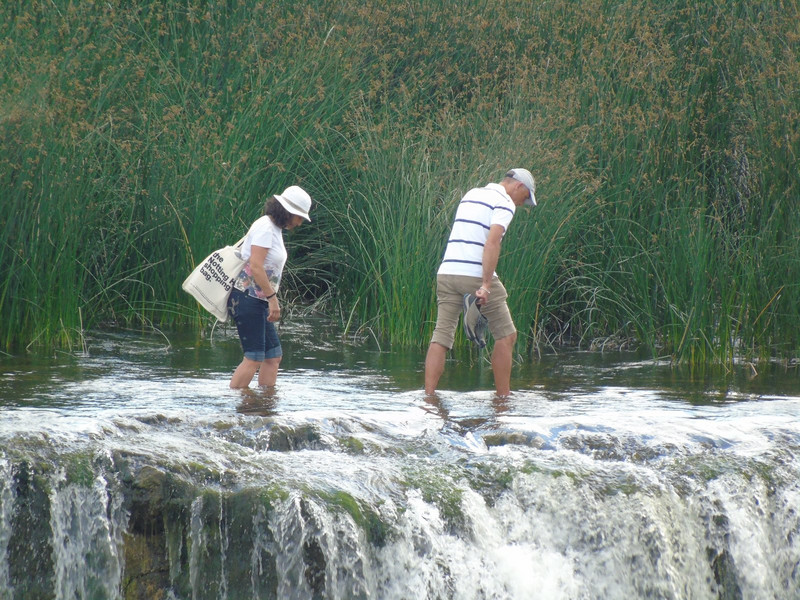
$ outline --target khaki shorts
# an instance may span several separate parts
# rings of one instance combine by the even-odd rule
[[[437,300],[438,308],[436,324],[431,341],[450,349],[452,348],[456,329],[463,310],[463,296],[468,293],[473,294],[482,284],[482,278],[458,275],[437,275]],[[481,312],[487,318],[490,331],[495,340],[500,339],[515,333],[516,329],[506,302],[507,291],[496,275],[492,280],[489,290],[490,292],[487,304],[481,307]]]

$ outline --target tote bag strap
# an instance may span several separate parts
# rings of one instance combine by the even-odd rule
[[[238,255],[240,256],[240,251],[243,244],[255,224],[255,222],[254,222],[242,238],[236,242],[233,246],[236,250]]]

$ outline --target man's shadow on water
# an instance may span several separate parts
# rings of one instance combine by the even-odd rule
[[[275,387],[260,387],[256,388],[246,388],[239,390],[241,392],[242,400],[236,407],[237,412],[247,415],[260,416],[274,416],[278,414],[277,405],[277,396]]]
[[[480,416],[466,417],[458,419],[451,418],[449,409],[442,403],[441,398],[436,394],[432,395],[425,395],[423,409],[427,412],[435,415],[442,419],[445,427],[463,434],[468,432],[477,430],[488,425],[495,424],[499,415],[509,411],[511,407],[509,397],[494,396],[492,399],[492,414],[485,416]]]

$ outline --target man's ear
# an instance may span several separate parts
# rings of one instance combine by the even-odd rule
[[[524,195],[521,197],[525,198],[529,193],[528,189],[522,181],[515,180],[517,193]]]

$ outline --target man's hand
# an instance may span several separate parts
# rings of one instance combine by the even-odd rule
[[[488,288],[482,286],[476,290],[475,295],[477,298],[477,303],[480,307],[484,305],[488,302],[490,293]]]

